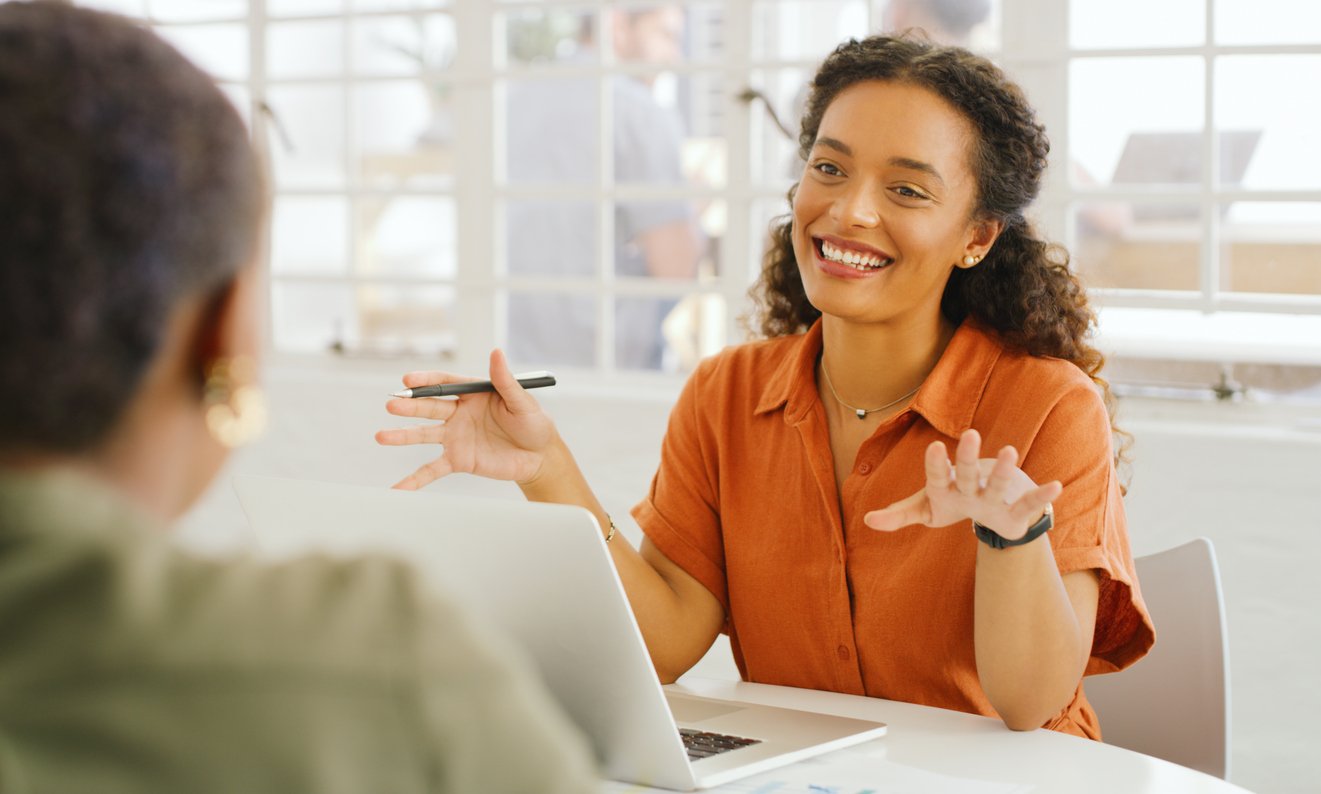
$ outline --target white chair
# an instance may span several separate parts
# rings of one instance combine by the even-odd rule
[[[1157,641],[1150,654],[1120,673],[1088,677],[1083,681],[1086,694],[1098,714],[1103,741],[1227,779],[1229,774],[1230,714],[1227,629],[1218,568],[1211,542],[1202,537],[1177,547],[1136,559],[1137,578],[1157,631]]]

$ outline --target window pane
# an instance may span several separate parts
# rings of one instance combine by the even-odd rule
[[[453,18],[445,14],[356,18],[353,23],[353,63],[356,74],[376,76],[425,75],[431,81],[437,80],[440,73],[452,64],[457,46],[457,36]]]
[[[600,211],[596,202],[581,200],[562,200],[534,201],[510,201],[504,211],[505,245],[507,260],[507,273],[512,276],[594,279],[600,271],[597,266],[600,234]]]
[[[1321,295],[1321,202],[1238,202],[1226,205],[1221,227],[1222,287],[1225,291]]]
[[[429,355],[450,355],[456,350],[457,338],[453,325],[457,296],[455,288],[447,286],[360,285],[354,288],[357,339],[347,335],[345,342],[369,352],[410,352]]]
[[[450,198],[367,196],[359,200],[360,237],[362,248],[357,270],[358,275],[381,276],[397,276],[404,275],[431,278],[453,278],[456,273],[455,205]]]
[[[507,312],[506,347],[516,369],[537,369],[562,365],[588,368],[595,366],[598,319],[597,301],[593,295],[561,293],[539,290],[534,292],[512,291],[508,298]]]
[[[751,137],[746,154],[752,180],[757,184],[772,185],[786,189],[801,178],[804,163],[799,157],[797,139],[801,117],[807,98],[810,69],[791,69],[757,70],[750,75],[749,87],[760,94],[750,102]]]
[[[338,85],[318,86],[283,86],[269,88],[268,97],[280,130],[287,136],[287,140],[273,129],[272,153],[277,185],[281,187],[326,187],[341,186],[345,183],[344,142],[344,89]]]
[[[684,297],[618,296],[614,302],[615,320],[615,366],[621,370],[690,371],[702,356],[718,351],[724,344],[725,315],[723,299],[716,294],[693,294]],[[720,343],[713,341],[716,336],[720,337]]]
[[[310,352],[338,349],[357,353],[443,355],[453,354],[457,341],[452,319],[456,300],[454,288],[441,286],[414,286],[327,284],[302,284],[276,281],[272,290],[273,333],[276,346],[282,350]]]
[[[661,278],[692,281],[696,278],[698,263],[703,257],[706,240],[698,224],[695,207],[690,200],[668,199],[619,201],[615,206],[614,219],[615,250],[613,259],[616,275],[627,278]]]
[[[661,325],[664,343],[658,368],[667,372],[691,372],[702,358],[715,354],[727,345],[728,313],[725,299],[722,295],[710,293],[694,293],[680,299],[668,308]],[[617,360],[623,360],[618,347],[616,353]],[[621,308],[617,307],[617,313],[622,314]]]
[[[1197,204],[1188,202],[1085,202],[1073,208],[1074,242],[1071,248],[1073,265],[1089,287],[1173,290],[1198,290],[1200,282],[1199,272],[1201,229],[1201,215]]]
[[[721,253],[724,249],[723,241],[727,234],[729,222],[729,207],[725,200],[712,200],[697,204],[697,222],[700,251],[698,259],[697,280],[704,284],[714,283],[716,279],[723,271]]]
[[[171,43],[202,69],[218,80],[246,80],[249,73],[249,41],[247,28],[242,25],[200,25],[183,27],[158,26],[154,30]]]
[[[273,340],[276,347],[281,350],[301,352],[325,351],[350,339],[360,339],[351,285],[283,283],[277,280],[272,285],[271,303]]]
[[[271,17],[284,17],[338,13],[344,10],[346,5],[345,0],[266,0],[267,12]]]
[[[335,20],[323,21],[272,23],[267,30],[267,63],[269,76],[273,79],[340,76],[345,68],[344,47],[344,22]]]
[[[348,227],[349,220],[348,201],[342,197],[278,197],[274,203],[272,235],[271,269],[274,274],[344,274],[348,272]]]
[[[752,57],[757,60],[803,60],[820,61],[841,42],[849,38],[866,36],[871,29],[867,4],[864,0],[799,0],[788,2],[757,2],[752,8]]]
[[[1217,0],[1215,14],[1216,41],[1221,44],[1292,44],[1321,42],[1321,6],[1313,0]]]
[[[1321,85],[1321,55],[1280,55],[1276,56],[1235,56],[1219,58],[1216,65],[1216,125],[1223,132],[1238,131],[1249,138],[1247,144],[1255,143],[1255,151],[1248,149],[1240,157],[1247,161],[1239,175],[1243,188],[1317,190],[1321,185],[1321,157],[1317,154],[1316,131],[1321,128],[1321,93],[1300,87]],[[1283,94],[1262,88],[1294,86]],[[1227,173],[1222,178],[1233,182],[1234,173]]]
[[[454,162],[453,137],[454,118],[449,103],[449,86],[441,84],[429,85],[418,80],[364,83],[355,89],[353,117],[356,129],[361,178],[367,185],[447,188],[453,185]]]
[[[754,202],[752,207],[750,256],[746,266],[745,276],[748,284],[754,283],[761,275],[764,257],[771,245],[772,228],[776,228],[789,218],[790,209],[786,200],[782,199],[765,199]]]
[[[600,182],[600,157],[599,82],[591,78],[559,78],[555,79],[509,81],[505,89],[506,131],[505,173],[509,183],[548,183],[592,185]]]
[[[435,9],[449,5],[449,0],[350,0],[352,7],[359,11],[405,11]]]
[[[248,11],[248,0],[150,0],[147,4],[150,16],[157,21],[189,21],[230,19],[243,17]]]
[[[587,9],[560,8],[528,8],[501,14],[497,20],[498,29],[503,31],[507,63],[513,65],[591,65],[599,62],[600,57],[593,43],[599,39],[594,11]]]
[[[1130,184],[1193,184],[1201,179],[1200,163],[1194,159],[1198,174],[1190,174],[1187,159],[1176,155],[1189,152],[1189,140],[1200,140],[1204,119],[1204,65],[1200,58],[1178,57],[1152,58],[1076,59],[1071,65],[1069,126],[1073,180],[1077,185]]]
[[[1197,45],[1205,42],[1205,0],[1162,0],[1158,3],[1147,0],[1070,0],[1070,44],[1076,48],[1124,48]]]

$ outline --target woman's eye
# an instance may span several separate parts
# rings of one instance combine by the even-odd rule
[[[826,162],[822,162],[813,165],[814,169],[823,174],[830,176],[841,176],[842,172],[838,167],[831,163]]]
[[[925,194],[910,187],[906,186],[899,186],[893,189],[899,195],[905,198],[916,199],[924,199],[928,198]]]

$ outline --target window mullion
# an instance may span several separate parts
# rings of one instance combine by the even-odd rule
[[[615,199],[609,198],[615,181],[615,137],[613,85],[618,64],[613,56],[614,48],[612,27],[609,23],[612,6],[602,0],[597,5],[598,56],[601,60],[602,71],[597,79],[599,152],[597,193],[595,200],[598,211],[597,271],[599,282],[596,301],[597,329],[595,359],[598,368],[604,371],[613,369],[615,361],[615,303],[613,290],[615,270]]]
[[[463,122],[455,125],[455,151],[463,154],[455,159],[455,188],[457,280],[469,285],[454,308],[454,325],[458,338],[456,368],[483,373],[487,368],[486,353],[495,345],[498,317],[495,288],[475,286],[490,281],[493,249],[496,243],[495,196],[494,76],[491,48],[482,44],[494,41],[494,8],[490,3],[455,3],[452,11],[459,43],[455,54],[454,73],[464,78],[453,81],[454,115]]]
[[[249,113],[252,141],[264,168],[269,191],[274,194],[274,175],[272,154],[270,148],[270,125],[267,108],[266,50],[267,0],[250,0],[246,20],[249,43],[248,67]],[[274,338],[274,302],[270,297],[273,293],[271,262],[273,231],[273,218],[268,218],[262,232],[259,256],[261,275],[260,280],[267,298],[264,302],[265,326],[263,333],[263,347],[268,359],[275,349]],[[273,200],[269,212],[274,215]]]
[[[730,197],[726,201],[727,220],[721,255],[719,285],[725,305],[725,340],[741,341],[741,331],[738,320],[748,288],[749,265],[759,258],[760,253],[753,246],[751,200],[732,197],[749,195],[752,190],[752,170],[748,154],[756,148],[749,146],[730,146],[727,150],[727,188]],[[752,48],[751,36],[754,29],[750,3],[729,3],[725,9],[725,48],[727,88],[731,89],[748,79]],[[726,90],[726,140],[752,142],[752,104],[735,100],[735,90]]]
[[[1215,124],[1215,76],[1216,56],[1209,52],[1204,55],[1204,98],[1203,181],[1201,193],[1203,220],[1201,236],[1202,243],[1199,261],[1204,312],[1214,311],[1221,288],[1220,246],[1218,245],[1220,220],[1216,204],[1216,189],[1220,182],[1219,142]],[[1215,0],[1205,0],[1205,46],[1214,47],[1214,22]]]
[[[1043,234],[1052,239],[1065,240],[1070,193],[1069,164],[1072,160],[1068,126],[1069,91],[1068,76],[1069,2],[1034,2],[1030,0],[1004,0],[1002,9],[1003,67],[1023,89],[1045,125],[1052,144],[1052,166],[1046,173],[1041,196],[1033,212]]]

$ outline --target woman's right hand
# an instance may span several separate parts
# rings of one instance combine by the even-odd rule
[[[457,398],[395,398],[386,404],[387,411],[394,415],[432,419],[437,423],[377,431],[375,438],[382,445],[438,444],[443,447],[439,456],[396,484],[395,489],[415,490],[452,473],[460,472],[526,484],[540,477],[549,451],[559,442],[558,433],[552,421],[530,394],[518,384],[500,350],[491,352],[489,378],[498,391],[464,395]],[[423,371],[405,374],[403,384],[409,388],[438,384],[469,381],[474,379],[443,372]]]

